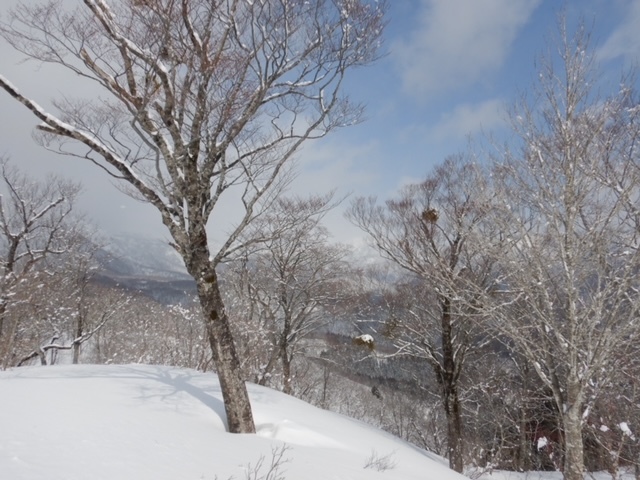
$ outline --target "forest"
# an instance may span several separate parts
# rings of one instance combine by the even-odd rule
[[[282,2],[272,9],[257,1],[225,12],[203,1],[123,2],[116,14],[103,1],[86,1],[83,11],[53,22],[40,7],[22,5],[0,32],[7,41],[35,58],[58,63],[96,79],[113,102],[60,103],[61,116],[50,115],[0,75],[0,86],[42,121],[38,134],[47,146],[96,163],[159,211],[189,280],[181,295],[167,297],[109,281],[106,242],[77,207],[78,185],[55,176],[38,182],[19,170],[7,156],[1,161],[0,248],[0,360],[3,369],[41,363],[139,363],[178,366],[219,373],[231,432],[255,431],[244,382],[255,382],[362,420],[445,457],[453,470],[559,470],[567,480],[583,479],[585,471],[632,472],[640,480],[640,286],[638,281],[640,220],[640,108],[631,73],[611,85],[600,77],[587,27],[561,32],[554,52],[538,64],[538,76],[510,111],[510,141],[489,139],[445,159],[420,181],[402,187],[390,198],[363,197],[341,198],[333,192],[305,197],[286,193],[293,176],[286,164],[303,141],[319,138],[360,118],[361,110],[339,94],[343,74],[376,59],[385,6],[365,8],[359,1],[347,2],[349,15],[334,11],[334,2]],[[208,239],[209,218],[222,195],[233,191],[244,213],[222,246],[213,248]],[[369,242],[366,252],[333,241],[322,219],[339,207]],[[249,28],[261,24],[281,26],[270,30]],[[162,17],[179,19],[174,22],[155,22]],[[67,149],[70,141],[84,148]]]

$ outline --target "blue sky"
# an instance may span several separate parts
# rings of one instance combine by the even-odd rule
[[[341,189],[361,195],[391,196],[405,183],[419,180],[447,156],[467,149],[469,137],[478,142],[488,134],[507,135],[506,110],[536,79],[535,59],[554,45],[548,41],[558,34],[558,14],[564,11],[569,25],[574,27],[582,20],[592,31],[594,49],[606,74],[605,88],[617,85],[623,68],[631,66],[640,59],[640,0],[583,0],[566,2],[543,0],[391,0],[385,44],[387,55],[374,66],[357,72],[349,83],[351,95],[367,104],[367,122],[344,130],[307,149],[314,153],[316,175],[321,173],[321,162],[335,155],[342,155],[341,167],[328,178],[342,179]],[[345,225],[339,226],[336,215],[336,228],[339,238],[353,238],[359,233]]]
[[[390,196],[406,183],[419,180],[448,155],[466,150],[468,138],[481,138],[484,133],[505,133],[505,110],[536,78],[534,60],[549,47],[548,39],[557,33],[557,15],[563,8],[571,26],[582,18],[588,26],[592,26],[595,50],[612,86],[616,85],[623,67],[631,66],[640,59],[640,0],[389,0],[390,9],[384,43],[385,56],[374,65],[354,72],[345,86],[352,99],[367,104],[366,120],[359,125],[338,131],[321,141],[307,145],[300,153],[300,174],[292,188],[293,193],[321,192],[337,187],[339,194]],[[121,231],[157,237],[166,235],[155,211],[124,196],[94,167],[73,159],[62,159],[31,144],[30,130],[35,124],[26,111],[0,91],[0,117],[4,125],[0,132],[0,153],[8,154],[25,169],[37,175],[50,171],[79,178],[84,184],[83,208],[109,233]],[[34,64],[17,65],[19,57],[0,41],[1,72],[26,93],[45,105],[64,85],[57,83],[57,74],[46,69],[34,70]],[[339,241],[357,242],[362,235],[343,219],[340,209],[327,217],[329,227]],[[0,13],[16,0],[3,0]]]

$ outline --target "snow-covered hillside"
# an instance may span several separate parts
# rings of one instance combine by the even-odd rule
[[[321,410],[276,391],[249,384],[258,435],[233,435],[225,432],[223,406],[216,375],[168,367],[131,365],[126,366],[63,366],[19,368],[0,373],[0,478],[15,480],[209,480],[279,479],[294,480],[412,480],[452,480],[464,478],[448,469],[442,460],[376,429],[339,415]],[[272,461],[272,452],[283,454],[279,474],[266,477]]]
[[[110,237],[103,250],[102,267],[107,270],[122,275],[129,275],[144,276],[156,278],[185,279],[190,279],[186,272],[183,262],[178,253],[169,245],[169,241],[156,238],[146,238],[137,236],[121,234]]]

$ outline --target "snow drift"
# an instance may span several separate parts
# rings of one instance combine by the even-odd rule
[[[269,480],[345,480],[386,479],[454,480],[465,478],[448,469],[443,460],[363,423],[319,409],[277,391],[254,385],[248,385],[258,433],[254,435],[234,435],[226,432],[222,399],[218,380],[213,374],[168,367],[135,365],[123,366],[82,366],[22,367],[0,373],[0,478],[10,480],[190,480],[265,479],[275,453],[282,455],[277,471]]]

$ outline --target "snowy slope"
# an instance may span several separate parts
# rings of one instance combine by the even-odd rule
[[[233,476],[235,480],[258,479],[265,475],[272,458],[272,449],[287,445],[283,456],[282,477],[274,476],[269,480],[360,480],[389,479],[452,480],[465,478],[448,469],[442,460],[376,429],[339,415],[321,410],[296,399],[266,388],[248,385],[258,430],[258,435],[233,435],[225,432],[222,399],[215,375],[167,367],[131,365],[127,366],[64,366],[20,368],[0,373],[0,479],[23,480],[226,480]],[[390,469],[364,468],[370,458],[388,457]],[[264,463],[257,475],[253,474],[262,456]]]
[[[100,259],[105,269],[123,275],[129,275],[144,276],[156,278],[185,279],[191,278],[187,273],[183,262],[178,253],[169,245],[169,241],[156,238],[148,238],[124,234],[111,236],[103,249],[103,254]]]

